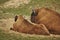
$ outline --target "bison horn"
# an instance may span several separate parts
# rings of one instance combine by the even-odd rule
[[[32,10],[32,16],[36,16],[37,14],[38,13],[34,10]]]

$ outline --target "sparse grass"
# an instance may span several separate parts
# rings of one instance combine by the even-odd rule
[[[60,8],[59,10],[60,6],[59,0],[31,0],[29,4],[26,4],[22,5],[17,8],[3,8],[5,7],[1,8],[0,9],[2,12],[2,14],[0,12],[0,15],[9,15],[8,17],[14,17],[16,15],[20,14],[25,15],[29,15],[30,17],[31,11],[32,9],[36,7],[46,7],[54,10],[60,13]],[[2,17],[4,16],[0,16],[2,18],[6,17],[7,16]],[[4,14],[7,13],[9,14]],[[11,16],[11,15],[12,15],[13,16]]]
[[[23,34],[10,31],[6,31],[0,28],[0,40],[60,40],[60,37],[48,36],[46,36],[40,35],[41,36],[35,35]]]
[[[0,0],[0,5],[8,1],[10,0]]]
[[[20,6],[17,8],[8,8],[0,7],[0,19],[9,18],[11,18],[15,16],[15,15],[19,15],[20,14],[30,16],[31,12],[32,9],[36,7],[47,7],[56,11],[60,13],[60,0],[31,0],[29,4],[25,4]],[[46,36],[48,37],[44,36],[42,37],[41,35],[37,36],[38,35],[30,36],[28,34],[28,37],[26,33],[23,37],[22,34],[18,33],[16,34],[15,32],[11,32],[11,34],[8,30],[7,32],[3,29],[0,28],[0,40],[60,40],[60,35],[59,37],[51,36]],[[8,1],[9,0],[0,0],[0,4],[2,4]],[[56,9],[55,10],[55,8],[56,8]]]

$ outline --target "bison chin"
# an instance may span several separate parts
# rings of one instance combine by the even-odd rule
[[[35,19],[34,16],[31,16],[31,22],[35,23]]]

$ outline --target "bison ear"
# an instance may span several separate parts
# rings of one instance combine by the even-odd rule
[[[34,10],[32,10],[32,14],[30,15],[35,16],[39,15],[37,14],[39,13]]]
[[[15,20],[14,21],[16,22],[18,18],[17,14],[15,17]]]

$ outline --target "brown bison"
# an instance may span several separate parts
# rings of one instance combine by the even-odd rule
[[[12,30],[23,33],[34,34],[45,35],[49,35],[50,34],[46,27],[44,26],[46,25],[40,24],[41,25],[35,24],[33,24],[29,22],[25,19],[24,19],[22,15],[18,15],[20,16],[15,16],[15,23],[13,24],[13,28],[10,29]]]
[[[32,11],[31,18],[31,22],[38,24],[42,24],[40,23],[44,24],[49,31],[50,33],[55,34],[60,34],[60,14],[54,11],[47,8],[39,8],[41,9],[38,8],[33,10]]]

